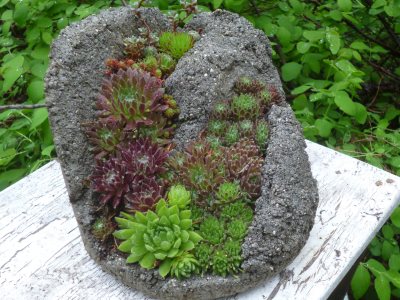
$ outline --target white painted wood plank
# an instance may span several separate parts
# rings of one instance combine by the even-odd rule
[[[0,193],[0,295],[5,299],[149,299],[123,285],[112,276],[102,271],[88,256],[79,237],[79,231],[70,206],[60,168],[58,162],[52,162]],[[305,246],[297,258],[281,273],[257,288],[236,296],[231,299],[325,299],[334,289],[388,217],[391,211],[400,202],[400,178],[349,157],[307,141],[309,155],[313,173],[318,182],[320,198],[315,225]]]

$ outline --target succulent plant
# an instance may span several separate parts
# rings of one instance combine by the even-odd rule
[[[219,136],[225,131],[226,126],[226,122],[219,120],[213,119],[208,122],[208,131],[209,133],[214,135]]]
[[[159,56],[159,67],[163,72],[168,74],[172,72],[174,69],[176,65],[176,61],[169,55],[165,53],[161,53]]]
[[[157,203],[155,212],[151,211],[147,211],[146,213],[136,212],[134,216],[122,212],[120,218],[115,218],[120,228],[114,235],[117,239],[124,240],[118,247],[120,251],[128,253],[127,263],[134,263],[139,262],[140,266],[146,269],[151,269],[158,265],[160,274],[163,278],[170,273],[172,267],[173,261],[182,256],[186,256],[188,252],[194,249],[196,244],[203,238],[200,235],[192,230],[192,222],[190,210],[180,210],[177,205],[169,206],[165,200],[162,199]]]
[[[254,123],[250,120],[246,119],[239,122],[239,127],[240,133],[242,137],[250,137],[253,133],[254,127]]]
[[[224,140],[226,145],[228,146],[232,145],[237,142],[238,142],[240,138],[240,134],[238,126],[235,122],[234,124],[231,124],[227,129],[227,130],[224,135]]]
[[[207,196],[223,181],[224,175],[224,169],[222,169],[223,165],[221,164],[222,158],[217,155],[215,151],[212,150],[210,144],[203,140],[192,143],[187,147],[183,163],[179,166],[177,171],[179,174],[181,182],[186,186],[197,191],[200,195]]]
[[[230,108],[230,104],[228,101],[224,100],[223,101],[219,101],[216,103],[215,104],[212,110],[212,116],[216,119],[228,119],[230,116],[231,112]]]
[[[156,57],[158,55],[158,51],[157,51],[156,47],[152,46],[147,46],[143,49],[143,53],[144,57]]]
[[[93,122],[82,124],[89,142],[92,146],[91,151],[96,155],[95,159],[100,159],[106,156],[111,153],[114,153],[120,143],[124,140],[128,140],[129,138],[128,134],[121,129],[123,127],[121,123],[117,122]]]
[[[256,199],[261,194],[261,169],[263,162],[260,154],[260,150],[253,140],[245,138],[224,150],[225,163],[229,176],[232,180],[239,180],[242,191],[247,192],[252,199]]]
[[[170,272],[171,275],[179,279],[186,278],[190,277],[193,273],[198,273],[199,271],[200,264],[193,254],[186,252],[183,253],[183,254],[173,259],[172,262]]]
[[[119,147],[119,151],[118,153],[121,159],[126,167],[127,172],[129,172],[135,176],[138,175],[149,176],[163,173],[166,171],[165,164],[169,154],[169,152],[162,147],[157,144],[152,142],[150,138],[139,138],[134,141],[129,143],[126,145]]]
[[[100,116],[111,122],[121,121],[126,123],[124,130],[132,130],[142,125],[151,125],[155,114],[159,118],[160,113],[164,112],[168,107],[161,102],[164,92],[161,81],[148,73],[141,70],[128,68],[126,71],[120,69],[117,74],[112,74],[110,79],[104,81],[101,93],[98,97],[97,108],[101,111]]]
[[[214,253],[214,254],[212,258],[212,263],[211,261],[212,266],[213,274],[218,275],[225,277],[226,277],[227,274],[229,270],[229,262],[227,254],[223,251],[219,250]]]
[[[170,206],[176,205],[181,209],[183,209],[189,205],[191,201],[191,195],[190,191],[186,190],[186,188],[182,185],[175,185],[170,188],[170,189],[167,195],[168,199],[168,202]]]
[[[269,131],[268,124],[266,121],[262,120],[257,122],[255,136],[255,141],[262,151],[265,151],[266,147],[266,143],[268,139]]]
[[[226,254],[228,258],[228,269],[229,273],[237,273],[240,271],[240,267],[242,260],[240,253],[241,255],[241,244],[239,241],[230,240],[226,241],[224,245],[223,250]]]
[[[249,94],[256,95],[262,91],[265,87],[260,81],[246,77],[241,77],[236,82],[234,86],[234,90],[239,94]]]
[[[222,142],[221,138],[213,135],[209,135],[206,137],[206,141],[210,144],[211,149],[215,151],[219,151],[222,146]]]
[[[192,48],[194,41],[193,37],[187,33],[183,32],[163,32],[159,37],[159,46],[161,50],[165,52],[170,54],[173,58],[179,60],[188,50]]]
[[[163,188],[159,181],[156,180],[155,177],[141,176],[135,176],[133,180],[130,185],[131,187],[129,192],[125,194],[124,201],[126,210],[131,212],[140,211],[145,212],[145,211],[154,209],[155,204],[162,198],[163,192]]]
[[[233,114],[238,120],[251,119],[257,118],[260,114],[260,106],[258,101],[254,96],[247,94],[242,94],[238,96],[237,96],[232,99],[231,108]]]
[[[128,58],[135,60],[141,59],[143,57],[144,53],[145,46],[147,42],[145,38],[139,37],[131,36],[133,37],[127,38],[124,40],[125,52]]]
[[[278,88],[274,85],[270,84],[269,86],[268,84],[268,89],[270,96],[271,100],[269,101],[272,103],[279,103],[282,99],[282,97],[278,90]]]
[[[216,217],[212,216],[208,216],[210,217],[205,218],[203,222],[201,223],[200,228],[200,232],[204,239],[208,241],[213,244],[217,245],[223,241],[224,235],[224,228],[223,223],[219,221]]]
[[[107,218],[103,216],[102,216],[98,218],[97,218],[92,226],[92,234],[98,239],[103,242],[112,234],[115,229],[114,226],[111,221]]]
[[[238,241],[242,240],[245,236],[247,232],[247,227],[248,227],[245,222],[239,219],[238,220],[234,220],[227,224],[227,234],[233,239]]]
[[[219,187],[215,195],[217,199],[220,204],[227,204],[233,202],[237,200],[241,197],[241,189],[239,183],[235,182],[223,182]]]
[[[201,242],[199,245],[197,245],[194,251],[195,252],[195,256],[197,259],[201,267],[203,272],[208,271],[206,270],[210,267],[212,254],[212,250],[210,245],[206,243]]]
[[[253,219],[253,212],[252,208],[247,205],[244,201],[236,201],[236,202],[226,205],[222,208],[221,213],[220,215],[222,219],[233,220],[240,219],[247,224],[251,223]]]
[[[104,161],[98,161],[92,174],[89,178],[91,184],[91,188],[96,192],[100,193],[100,201],[103,205],[109,202],[111,202],[114,209],[120,204],[123,199],[125,195],[129,190],[129,185],[132,180],[132,176],[128,173],[125,164],[121,163],[121,161],[113,157]]]

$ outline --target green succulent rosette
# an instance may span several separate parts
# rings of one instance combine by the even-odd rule
[[[160,276],[164,277],[170,273],[173,262],[182,256],[186,256],[189,251],[193,250],[195,246],[202,238],[198,233],[194,232],[192,227],[191,210],[180,209],[178,205],[169,205],[163,198],[157,203],[155,212],[151,211],[147,211],[146,213],[136,212],[134,216],[126,213],[121,212],[121,217],[115,219],[121,229],[113,233],[117,239],[124,240],[118,247],[120,251],[128,253],[127,263],[134,263],[138,262],[140,266],[146,269],[152,269],[159,265]]]

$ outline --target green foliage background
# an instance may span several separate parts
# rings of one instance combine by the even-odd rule
[[[286,93],[297,117],[303,126],[306,138],[366,161],[400,176],[400,62],[400,0],[350,0],[306,1],[290,0],[286,1],[238,0],[198,0],[197,11],[207,11],[223,8],[243,15],[270,38],[274,49],[273,58],[280,71]],[[107,7],[122,5],[121,1],[33,0],[0,0],[0,105],[13,104],[37,104],[44,103],[43,79],[48,65],[49,46],[60,30],[69,24]],[[0,190],[46,163],[55,155],[46,108],[31,110],[7,110],[0,113]],[[392,296],[400,298],[400,252],[398,242],[400,235],[400,209],[396,209],[392,217],[370,245],[370,259],[359,266],[352,282],[353,297],[385,300]],[[159,7],[180,23],[185,23],[192,17],[188,14],[193,6],[184,1],[170,0],[143,1],[142,5]],[[129,1],[133,6],[139,1]]]

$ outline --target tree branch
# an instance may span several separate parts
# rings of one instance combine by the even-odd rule
[[[49,106],[45,104],[34,104],[30,105],[18,104],[14,104],[12,105],[6,105],[0,106],[0,112],[9,109],[20,109],[18,110],[27,109],[46,108],[49,107]]]
[[[388,45],[370,36],[369,36],[363,32],[358,28],[350,21],[346,19],[344,19],[345,23],[359,34],[365,38],[381,46],[385,49],[389,51],[394,55],[396,56],[400,56],[400,51],[388,46]]]

